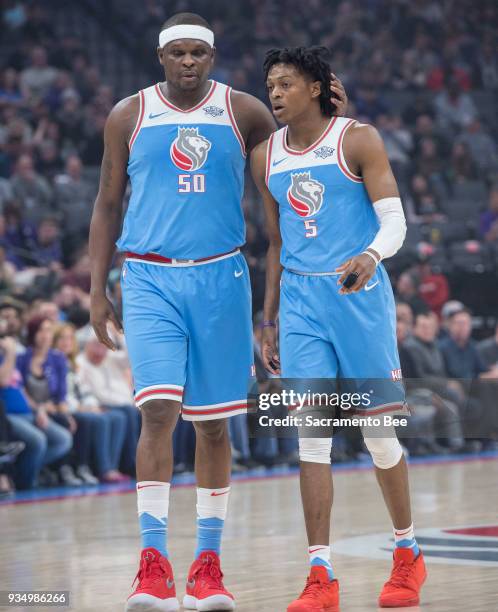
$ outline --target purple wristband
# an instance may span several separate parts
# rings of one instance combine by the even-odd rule
[[[275,328],[276,326],[276,322],[274,321],[269,320],[264,320],[261,326],[264,328],[267,327],[271,327]]]

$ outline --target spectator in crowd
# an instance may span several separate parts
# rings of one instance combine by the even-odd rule
[[[408,221],[412,223],[429,223],[434,221],[438,221],[444,218],[440,208],[438,198],[430,183],[425,176],[421,174],[417,174],[412,177],[411,184],[411,192],[406,202],[407,213]]]
[[[429,309],[427,305],[419,295],[419,285],[418,280],[414,274],[409,272],[403,272],[399,277],[396,286],[396,295],[399,301],[407,303],[410,307],[414,315],[416,315],[422,312],[427,312]]]
[[[463,402],[458,390],[452,387],[452,381],[448,381],[443,356],[436,341],[438,330],[438,320],[436,315],[430,312],[417,314],[412,336],[404,342],[404,347],[409,353],[413,362],[416,381],[411,381],[410,390],[411,401],[418,406],[425,406],[429,411],[434,421],[431,425],[431,431],[438,430],[438,437],[444,438],[448,446],[455,451],[463,447],[462,429],[460,423],[460,415],[463,410]],[[435,450],[435,443],[433,438],[427,446],[431,450]]]
[[[68,239],[72,244],[81,245],[86,240],[93,206],[93,201],[96,195],[94,185],[82,177],[83,169],[81,159],[76,155],[70,155],[66,161],[65,174],[58,175],[55,179],[55,195],[56,207],[62,216],[65,232]]]
[[[445,89],[438,94],[434,102],[438,122],[444,129],[451,130],[460,130],[477,117],[477,111],[471,97],[466,93],[463,94],[458,80],[454,78],[450,78]]]
[[[23,97],[27,99],[33,99],[31,98],[41,99],[47,94],[50,87],[57,78],[57,70],[48,64],[47,53],[45,49],[40,46],[35,46],[31,53],[31,61],[30,66],[22,71],[20,79],[21,88],[23,92]]]
[[[78,370],[81,380],[97,399],[100,405],[107,410],[123,413],[126,417],[127,424],[125,440],[120,464],[122,471],[130,475],[134,474],[136,448],[138,442],[140,427],[140,415],[135,405],[134,399],[131,388],[131,376],[127,356],[124,350],[110,352],[107,348],[99,342],[94,333],[90,331],[90,336],[85,346],[84,351],[77,359]]]
[[[22,203],[22,213],[24,221],[30,221],[36,223],[44,216],[52,212],[52,190],[46,179],[35,172],[33,160],[30,155],[24,154],[19,157],[16,166],[15,172],[11,180],[12,187],[15,198]]]
[[[77,423],[68,410],[68,406],[66,402],[67,386],[67,362],[65,356],[59,351],[52,348],[55,328],[54,322],[43,315],[38,315],[29,320],[27,326],[27,348],[25,352],[17,357],[17,366],[21,374],[25,390],[32,404],[37,409],[43,409],[58,423],[64,427],[74,436],[77,430]],[[63,483],[72,486],[81,484],[81,480],[74,474],[69,457],[65,456],[60,461],[58,468],[58,475]]]
[[[69,452],[72,446],[72,437],[69,431],[57,424],[49,415],[44,405],[37,405],[31,402],[29,396],[25,393],[20,372],[16,368],[16,342],[8,336],[0,340],[0,399],[5,403],[9,422],[14,439],[22,441],[25,445],[25,449],[20,455],[15,466],[14,477],[16,487],[20,489],[29,489],[34,487],[44,466],[49,466]]]
[[[488,368],[483,361],[478,351],[476,342],[471,338],[472,330],[472,319],[470,313],[466,308],[455,312],[449,316],[448,325],[449,336],[440,341],[440,347],[444,360],[447,373],[451,377],[457,379],[498,378],[498,366]]]
[[[23,315],[25,308],[23,304],[18,300],[9,296],[1,298],[0,305],[0,332],[3,325],[3,334],[13,339],[16,344],[16,355],[24,352],[25,348],[21,342],[21,338],[23,327]]]
[[[35,245],[33,251],[34,258],[38,266],[46,267],[52,264],[61,264],[62,260],[62,250],[60,236],[60,228],[57,219],[53,216],[46,216],[41,221],[37,228]]]
[[[485,131],[481,122],[476,118],[468,123],[465,127],[465,131],[458,137],[457,141],[465,144],[471,154],[474,161],[479,161],[481,172],[485,175],[491,173],[496,166],[498,162],[497,146],[495,141],[491,136],[489,132]]]
[[[461,182],[464,180],[471,180],[477,178],[477,170],[476,165],[469,148],[467,144],[463,142],[457,142],[453,145],[450,163],[447,173],[449,183]]]
[[[76,474],[85,484],[96,484],[98,481],[90,470],[92,454],[95,458],[96,472],[101,480],[108,483],[117,482],[129,479],[117,470],[121,455],[126,432],[126,416],[120,411],[105,411],[100,405],[98,400],[80,378],[76,360],[79,353],[74,324],[65,323],[58,326],[54,336],[54,347],[65,355],[68,363],[67,384],[67,396],[66,400],[69,413],[74,417],[78,426],[74,440]]]
[[[489,197],[489,201],[488,210],[481,214],[479,228],[480,237],[487,242],[494,242],[498,244],[498,185],[496,185],[490,190]]]
[[[11,474],[11,467],[14,462],[20,453],[24,450],[25,446],[22,442],[13,440],[12,433],[8,420],[4,403],[0,399],[0,499],[14,492],[14,486],[10,476]]]
[[[448,301],[449,295],[449,286],[447,278],[441,273],[434,272],[429,260],[422,257],[416,268],[416,272],[419,280],[419,295],[431,310],[439,316],[443,305]]]
[[[489,338],[487,338],[478,343],[477,347],[480,358],[488,370],[492,371],[498,369],[498,322],[495,328],[495,334]]]

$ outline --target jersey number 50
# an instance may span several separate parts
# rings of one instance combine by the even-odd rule
[[[186,174],[180,174],[178,177],[178,192],[181,193],[205,193],[205,174],[196,174],[192,175]]]

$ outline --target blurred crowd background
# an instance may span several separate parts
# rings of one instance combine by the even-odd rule
[[[141,419],[133,404],[132,382],[124,348],[113,354],[97,343],[88,323],[90,278],[87,236],[103,148],[102,133],[107,114],[118,100],[163,78],[155,53],[160,25],[173,13],[186,10],[200,13],[214,26],[218,59],[213,77],[267,100],[261,69],[264,52],[274,46],[322,44],[331,49],[333,71],[342,79],[349,96],[348,115],[376,125],[381,132],[399,184],[408,223],[406,244],[394,258],[386,261],[398,303],[398,339],[405,378],[423,378],[424,384],[408,390],[412,402],[420,408],[412,426],[421,437],[406,441],[407,451],[416,455],[493,448],[498,429],[492,386],[474,395],[464,384],[447,378],[492,380],[498,369],[498,5],[492,1],[444,0],[281,0],[213,1],[207,6],[200,0],[142,0],[140,11],[132,0],[81,0],[72,4],[57,0],[0,0],[0,400],[0,492],[59,483],[75,486],[125,480],[134,474],[134,455]],[[276,384],[264,374],[259,357],[266,240],[262,207],[249,177],[243,202],[248,222],[245,252],[252,272],[257,370],[262,388]],[[235,469],[297,462],[295,439],[249,439],[246,416],[231,421]],[[175,470],[192,470],[194,434],[190,424],[182,423],[175,434]],[[338,435],[333,452],[337,461],[362,457],[362,444],[344,433]],[[464,422],[490,417],[489,436],[465,439]],[[109,293],[120,311],[119,254],[109,277]]]

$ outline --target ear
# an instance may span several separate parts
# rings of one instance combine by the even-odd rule
[[[315,98],[321,95],[321,82],[319,81],[314,81],[310,83],[310,90],[312,98]]]
[[[158,59],[160,64],[163,65],[164,50],[165,49],[158,46],[157,49],[157,53]]]

